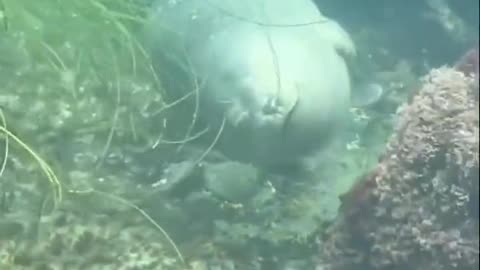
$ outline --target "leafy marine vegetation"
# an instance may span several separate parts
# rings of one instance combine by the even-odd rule
[[[162,79],[158,77],[138,35],[147,16],[148,8],[141,0],[89,0],[59,1],[0,0],[0,86],[2,165],[0,173],[0,269],[235,269],[259,269],[280,262],[303,270],[308,257],[316,252],[315,239],[324,226],[334,219],[339,202],[337,195],[346,191],[356,178],[374,165],[390,131],[390,119],[382,114],[356,110],[351,143],[329,164],[307,181],[267,175],[248,165],[232,162],[189,143],[198,135],[190,133],[171,138],[179,124],[170,117],[182,100],[169,100]],[[384,75],[387,79],[408,77],[410,70],[403,68]],[[190,122],[181,129],[189,131]]]
[[[16,1],[2,0],[1,5],[2,31],[0,43],[1,59],[0,77],[2,82],[1,99],[3,121],[4,165],[1,178],[2,210],[1,264],[3,269],[93,269],[97,268],[128,269],[155,267],[159,269],[182,269],[183,257],[166,232],[145,212],[136,205],[142,189],[137,189],[131,175],[132,166],[125,166],[126,170],[118,170],[127,157],[122,154],[128,146],[135,150],[151,147],[161,134],[161,127],[142,120],[153,115],[153,111],[165,107],[160,82],[156,79],[146,53],[132,33],[141,25],[144,12],[139,4],[132,1]]]

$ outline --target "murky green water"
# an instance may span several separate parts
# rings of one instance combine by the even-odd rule
[[[232,50],[233,57],[221,55],[214,59],[198,57],[190,66],[169,28],[151,23],[155,8],[179,4],[188,6],[188,1],[109,0],[34,1],[22,0],[0,0],[0,104],[2,120],[0,187],[0,269],[82,269],[178,269],[265,270],[314,269],[324,229],[335,219],[340,202],[338,196],[348,190],[357,178],[375,166],[395,123],[395,113],[417,87],[419,78],[432,68],[452,64],[470,47],[478,46],[478,1],[383,1],[340,1],[318,0],[316,4],[324,15],[340,24],[350,36],[356,48],[356,57],[348,64],[354,81],[372,81],[382,88],[381,96],[369,106],[349,109],[338,144],[322,143],[321,163],[307,173],[299,173],[282,163],[274,173],[245,158],[238,161],[215,149],[218,129],[224,128],[204,119],[198,109],[202,86],[208,78],[194,75],[232,60],[234,80],[238,61],[251,57],[254,51]],[[187,48],[201,49],[210,30],[192,32],[182,21],[192,12],[182,14],[167,14],[175,30],[197,35]],[[229,23],[260,24],[257,18],[244,18],[224,4],[215,14],[228,17]],[[276,152],[276,157],[293,155],[306,139],[302,136],[311,129],[304,122],[298,140],[279,144],[290,152]],[[286,115],[294,119],[281,125],[288,134],[298,134],[288,128],[296,126],[297,107],[309,103],[307,98],[293,103]],[[224,149],[242,152],[241,157],[248,157],[252,149],[262,151],[265,143],[236,147],[230,139],[223,142]],[[229,132],[228,125],[223,131],[235,141],[250,136],[252,129]],[[278,4],[299,17],[294,2],[285,0]],[[309,58],[304,67],[322,67],[322,61]],[[227,112],[241,124],[243,114],[233,109]],[[256,8],[237,3],[232,6],[248,13]],[[199,5],[204,8],[213,8],[218,1],[204,1]],[[272,143],[278,138],[267,132],[263,140]],[[282,40],[289,40],[290,32],[279,30]],[[286,64],[285,74],[294,74],[293,67]],[[291,50],[290,60],[304,52]],[[215,31],[223,31],[224,25],[213,24]],[[310,70],[312,81],[322,77]],[[261,61],[252,66],[262,73]],[[221,118],[214,108],[211,119]],[[274,8],[265,12],[276,17]],[[304,40],[296,36],[290,40]],[[305,40],[311,35],[307,30]]]

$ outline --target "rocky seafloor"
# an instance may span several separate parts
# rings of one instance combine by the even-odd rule
[[[478,269],[479,265],[479,114],[478,85],[478,47],[469,52],[457,64],[455,68],[443,67],[431,70],[423,79],[423,85],[409,103],[403,106],[393,135],[389,141],[386,150],[375,169],[368,173],[344,197],[339,217],[323,237],[317,270],[348,270],[353,269],[376,270],[399,269]]]

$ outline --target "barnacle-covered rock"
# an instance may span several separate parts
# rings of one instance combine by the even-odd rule
[[[477,269],[479,265],[479,217],[478,213],[479,193],[479,131],[478,98],[473,92],[478,81],[454,69],[443,67],[432,71],[423,79],[423,86],[410,103],[401,110],[395,133],[388,143],[387,150],[376,168],[368,174],[348,193],[344,195],[340,218],[328,231],[322,245],[318,270],[338,270],[361,269],[367,270],[406,269],[444,270],[449,269]]]

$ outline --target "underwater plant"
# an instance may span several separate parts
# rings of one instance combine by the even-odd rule
[[[153,70],[149,58],[134,33],[143,22],[145,7],[141,1],[90,0],[86,1],[23,1],[1,0],[0,5],[1,22],[0,59],[0,79],[2,83],[0,98],[2,125],[0,129],[3,156],[0,177],[0,254],[0,269],[93,269],[109,267],[113,269],[159,269],[186,269],[185,259],[167,232],[139,206],[139,189],[131,178],[137,167],[128,165],[133,156],[125,148],[135,152],[152,147],[159,139],[163,128],[142,120],[154,116],[154,111],[167,105],[162,97],[162,85]]]

